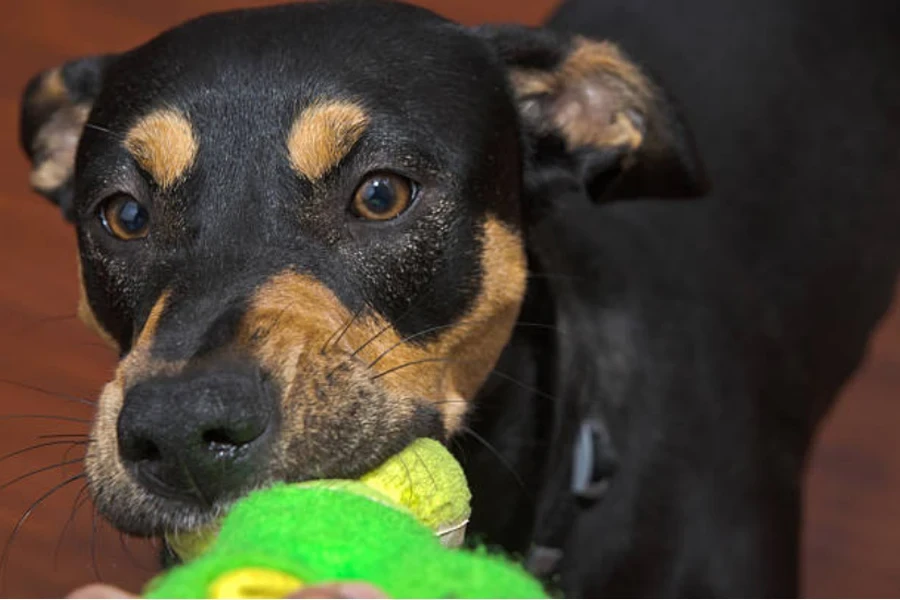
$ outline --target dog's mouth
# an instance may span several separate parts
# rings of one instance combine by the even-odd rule
[[[357,479],[420,437],[445,438],[444,415],[436,403],[400,397],[386,391],[352,364],[337,362],[326,369],[311,364],[298,369],[291,388],[269,384],[256,365],[228,363],[214,368],[157,377],[127,388],[114,380],[103,389],[86,459],[86,472],[97,509],[119,530],[144,537],[200,529],[219,520],[233,503],[254,490],[280,482],[295,483],[318,479]]]
[[[180,497],[168,497],[155,493],[151,493],[137,486],[130,490],[116,489],[105,482],[93,482],[91,486],[94,501],[100,513],[117,529],[128,534],[141,537],[163,537],[168,534],[201,530],[214,524],[223,517],[234,503],[254,488],[248,488],[245,493],[235,494],[235,498],[219,500],[212,506],[203,506]]]
[[[320,476],[279,477],[272,474],[261,474],[242,483],[240,487],[231,490],[209,503],[199,498],[194,490],[175,486],[165,481],[143,478],[139,480],[129,474],[125,480],[104,480],[89,476],[90,488],[96,505],[101,514],[116,528],[125,533],[141,537],[162,537],[168,535],[195,532],[216,525],[229,511],[233,504],[254,491],[266,488],[278,483],[300,483],[316,479],[356,479],[390,457],[390,453],[386,451],[381,454],[371,454],[368,461],[352,472],[340,468],[320,471]],[[410,434],[410,441],[420,436]],[[398,447],[407,444],[399,441]]]

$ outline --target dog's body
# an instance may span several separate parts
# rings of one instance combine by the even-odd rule
[[[895,93],[897,85],[880,79],[884,48],[810,64],[805,78],[774,74],[764,65],[798,34],[790,26],[810,16],[800,1],[754,14],[749,1],[696,0],[673,16],[656,4],[572,2],[563,7],[552,26],[619,41],[662,73],[685,107],[709,166],[712,194],[701,200],[672,200],[701,194],[705,181],[684,126],[660,90],[613,47],[550,33],[503,27],[466,32],[414,9],[345,3],[202,19],[121,58],[88,59],[36,78],[26,93],[22,140],[35,163],[34,184],[78,223],[85,294],[82,315],[121,348],[123,364],[101,399],[87,470],[101,508],[118,526],[146,534],[206,520],[233,497],[269,480],[355,474],[422,434],[451,438],[475,491],[472,532],[523,556],[568,595],[770,595],[795,593],[801,469],[814,427],[862,355],[868,334],[888,304],[898,261],[897,143],[877,133],[897,122],[896,105],[869,100],[877,85]],[[742,20],[724,8],[771,19],[768,55],[728,30]],[[729,27],[709,28],[708,54],[692,43],[702,14]],[[324,206],[352,195],[353,221]],[[819,113],[810,113],[824,88],[835,92]],[[88,120],[75,165],[71,140]],[[378,52],[347,43],[374,35]],[[840,158],[820,140],[844,140]],[[841,86],[849,69],[858,88]]]
[[[478,488],[492,491],[479,497],[480,525],[523,549],[531,542],[533,560],[560,572],[563,589],[570,595],[687,595],[764,596],[796,594],[804,460],[817,425],[863,356],[868,336],[891,302],[900,256],[900,85],[890,71],[900,53],[894,32],[900,21],[896,3],[714,0],[680,2],[575,0],[565,3],[549,24],[562,30],[613,40],[663,76],[686,113],[711,179],[711,192],[703,202],[674,205],[651,201],[590,207],[581,197],[555,196],[560,212],[532,234],[530,248],[545,271],[573,275],[531,282],[535,300],[525,306],[527,320],[552,319],[563,331],[542,341],[520,333],[500,364],[555,397],[555,401],[508,385],[479,404],[472,426],[506,454],[503,459],[526,478],[525,492],[497,465],[469,471]],[[596,443],[610,486],[599,503],[578,506],[572,498],[570,476],[581,425],[599,419],[604,425]],[[494,499],[509,495],[537,508],[514,515]],[[495,460],[471,440],[465,454],[479,452],[478,466]]]

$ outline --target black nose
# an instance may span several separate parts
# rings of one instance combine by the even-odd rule
[[[119,451],[122,462],[135,479],[150,492],[165,497],[196,502],[209,506],[218,500],[235,496],[253,486],[265,469],[277,414],[274,398],[258,369],[242,366],[188,373],[174,377],[158,378],[139,383],[127,391],[117,425]]]

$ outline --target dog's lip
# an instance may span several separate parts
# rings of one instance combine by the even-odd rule
[[[154,485],[153,496],[166,501],[174,501],[180,503],[195,505],[199,508],[210,508],[200,497],[187,491],[171,485],[159,477],[150,469],[144,464],[138,463],[133,469],[135,475],[140,474],[141,478],[152,481]]]
[[[211,508],[200,507],[195,503],[188,503],[178,500],[170,500],[156,495],[152,508],[135,519],[133,515],[124,519],[107,516],[111,523],[122,532],[139,537],[150,538],[161,538],[169,533],[177,531],[192,531],[208,527],[227,513],[232,503],[224,503]]]
[[[217,500],[212,506],[202,502],[194,496],[172,490],[171,494],[166,495],[141,488],[145,499],[138,510],[123,510],[112,497],[106,496],[107,500],[113,499],[112,506],[104,506],[107,502],[97,505],[101,513],[117,529],[127,534],[147,538],[161,537],[174,531],[191,531],[209,526],[228,512],[233,504],[251,491],[242,492],[226,499]]]

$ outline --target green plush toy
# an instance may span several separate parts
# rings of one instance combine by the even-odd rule
[[[235,505],[218,527],[166,537],[170,545],[186,562],[151,581],[143,593],[147,598],[280,598],[304,586],[333,582],[364,582],[376,586],[391,598],[547,598],[542,586],[518,565],[483,550],[469,551],[456,548],[462,541],[469,514],[470,494],[461,468],[442,445],[423,438],[358,481],[329,480],[293,485],[282,484],[252,493]]]

